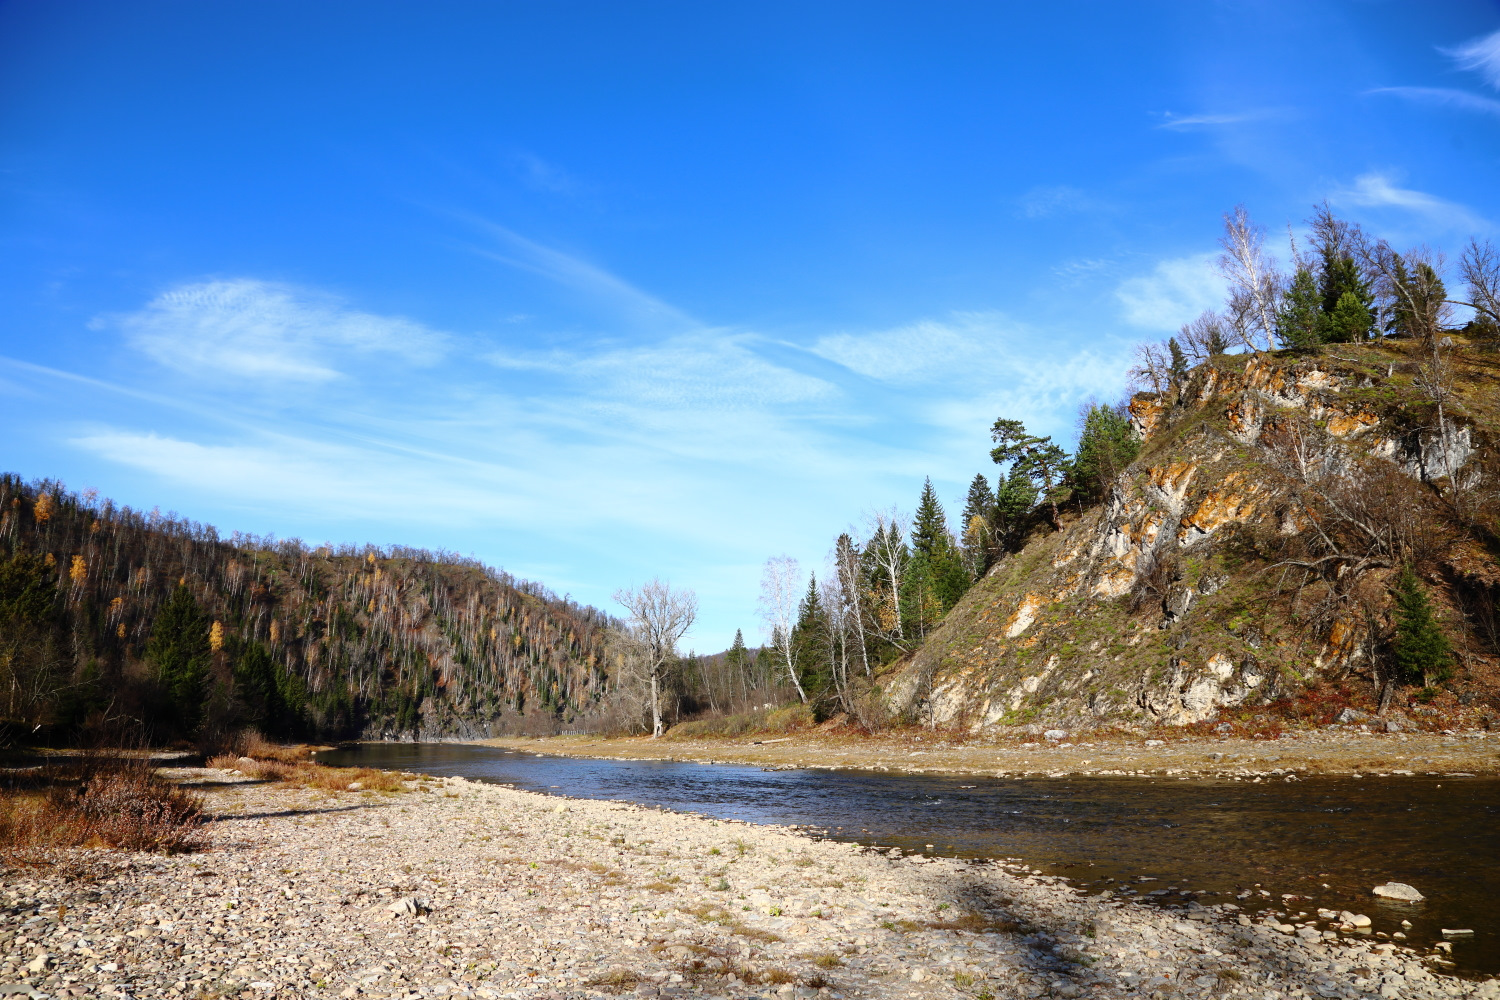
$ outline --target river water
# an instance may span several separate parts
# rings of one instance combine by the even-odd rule
[[[1270,783],[1111,777],[997,779],[843,770],[764,770],[753,766],[559,757],[468,744],[364,744],[319,754],[320,762],[470,778],[565,796],[626,801],[720,818],[801,826],[817,836],[956,858],[1016,858],[1089,890],[1128,891],[1161,905],[1184,904],[1192,891],[1203,904],[1233,901],[1249,910],[1271,907],[1294,914],[1323,907],[1369,914],[1377,931],[1406,933],[1418,946],[1442,940],[1441,928],[1467,928],[1475,934],[1453,939],[1453,956],[1461,972],[1500,974],[1500,778],[1322,778]],[[1371,888],[1388,880],[1413,884],[1429,899],[1421,904],[1389,903],[1371,895]]]

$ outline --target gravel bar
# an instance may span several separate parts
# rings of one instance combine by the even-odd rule
[[[213,818],[204,852],[169,857],[75,850],[49,866],[8,870],[0,884],[0,994],[63,997],[401,997],[564,998],[618,996],[811,997],[1125,997],[1382,998],[1471,996],[1500,999],[1500,983],[1469,981],[1442,974],[1441,953],[1424,956],[1315,918],[1294,924],[1252,922],[1229,903],[1170,910],[1082,892],[1012,862],[932,858],[809,838],[789,828],[738,823],[620,803],[566,799],[452,778],[411,780],[405,793],[310,791],[251,781],[231,772],[182,768],[162,774],[203,793]]]

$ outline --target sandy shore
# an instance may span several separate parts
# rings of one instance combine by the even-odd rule
[[[1441,975],[1441,951],[1426,956],[1352,932],[1316,914],[1244,917],[1228,897],[1185,897],[1174,910],[1088,896],[1019,865],[873,853],[856,845],[815,841],[786,829],[719,821],[617,803],[562,799],[454,779],[412,781],[408,793],[314,792],[246,781],[227,772],[184,769],[167,773],[202,790],[214,815],[207,852],[171,857],[79,851],[66,864],[5,874],[0,929],[0,992],[30,988],[33,996],[200,997],[571,997],[629,995],[745,997],[1252,997],[1256,998],[1500,996],[1500,982],[1473,983]]]
[[[735,739],[663,739],[578,736],[538,738],[522,737],[482,740],[481,744],[575,756],[754,764],[766,767],[841,768],[992,776],[1139,775],[1195,776],[1250,780],[1309,774],[1389,776],[1394,775],[1500,775],[1500,735],[1481,731],[1458,733],[1385,733],[1317,730],[1296,732],[1277,739],[1112,736],[1093,739],[1043,739],[953,743],[940,737],[915,734],[870,738],[811,732],[787,738],[754,736]]]

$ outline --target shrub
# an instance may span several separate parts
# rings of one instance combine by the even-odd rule
[[[201,799],[158,779],[146,764],[107,765],[92,763],[70,769],[56,769],[36,775],[30,788],[12,788],[0,801],[0,840],[9,855],[28,849],[52,849],[78,847],[106,847],[120,850],[177,853],[200,849],[204,844],[201,828],[205,818]]]

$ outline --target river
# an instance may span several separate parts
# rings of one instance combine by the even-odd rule
[[[727,819],[801,826],[814,835],[955,858],[1015,858],[1095,893],[1107,888],[1161,905],[1184,904],[1193,892],[1204,903],[1234,901],[1249,911],[1270,906],[1293,913],[1323,908],[1368,913],[1377,931],[1406,933],[1412,945],[1440,941],[1442,928],[1473,929],[1474,935],[1453,938],[1453,957],[1462,973],[1500,974],[1500,827],[1500,778],[1320,778],[1259,784],[1204,779],[948,777],[848,770],[764,770],[753,766],[564,757],[461,744],[371,743],[318,754],[319,761],[482,780],[563,796],[626,801]],[[1413,884],[1429,899],[1416,905],[1382,901],[1369,891],[1386,880]]]

